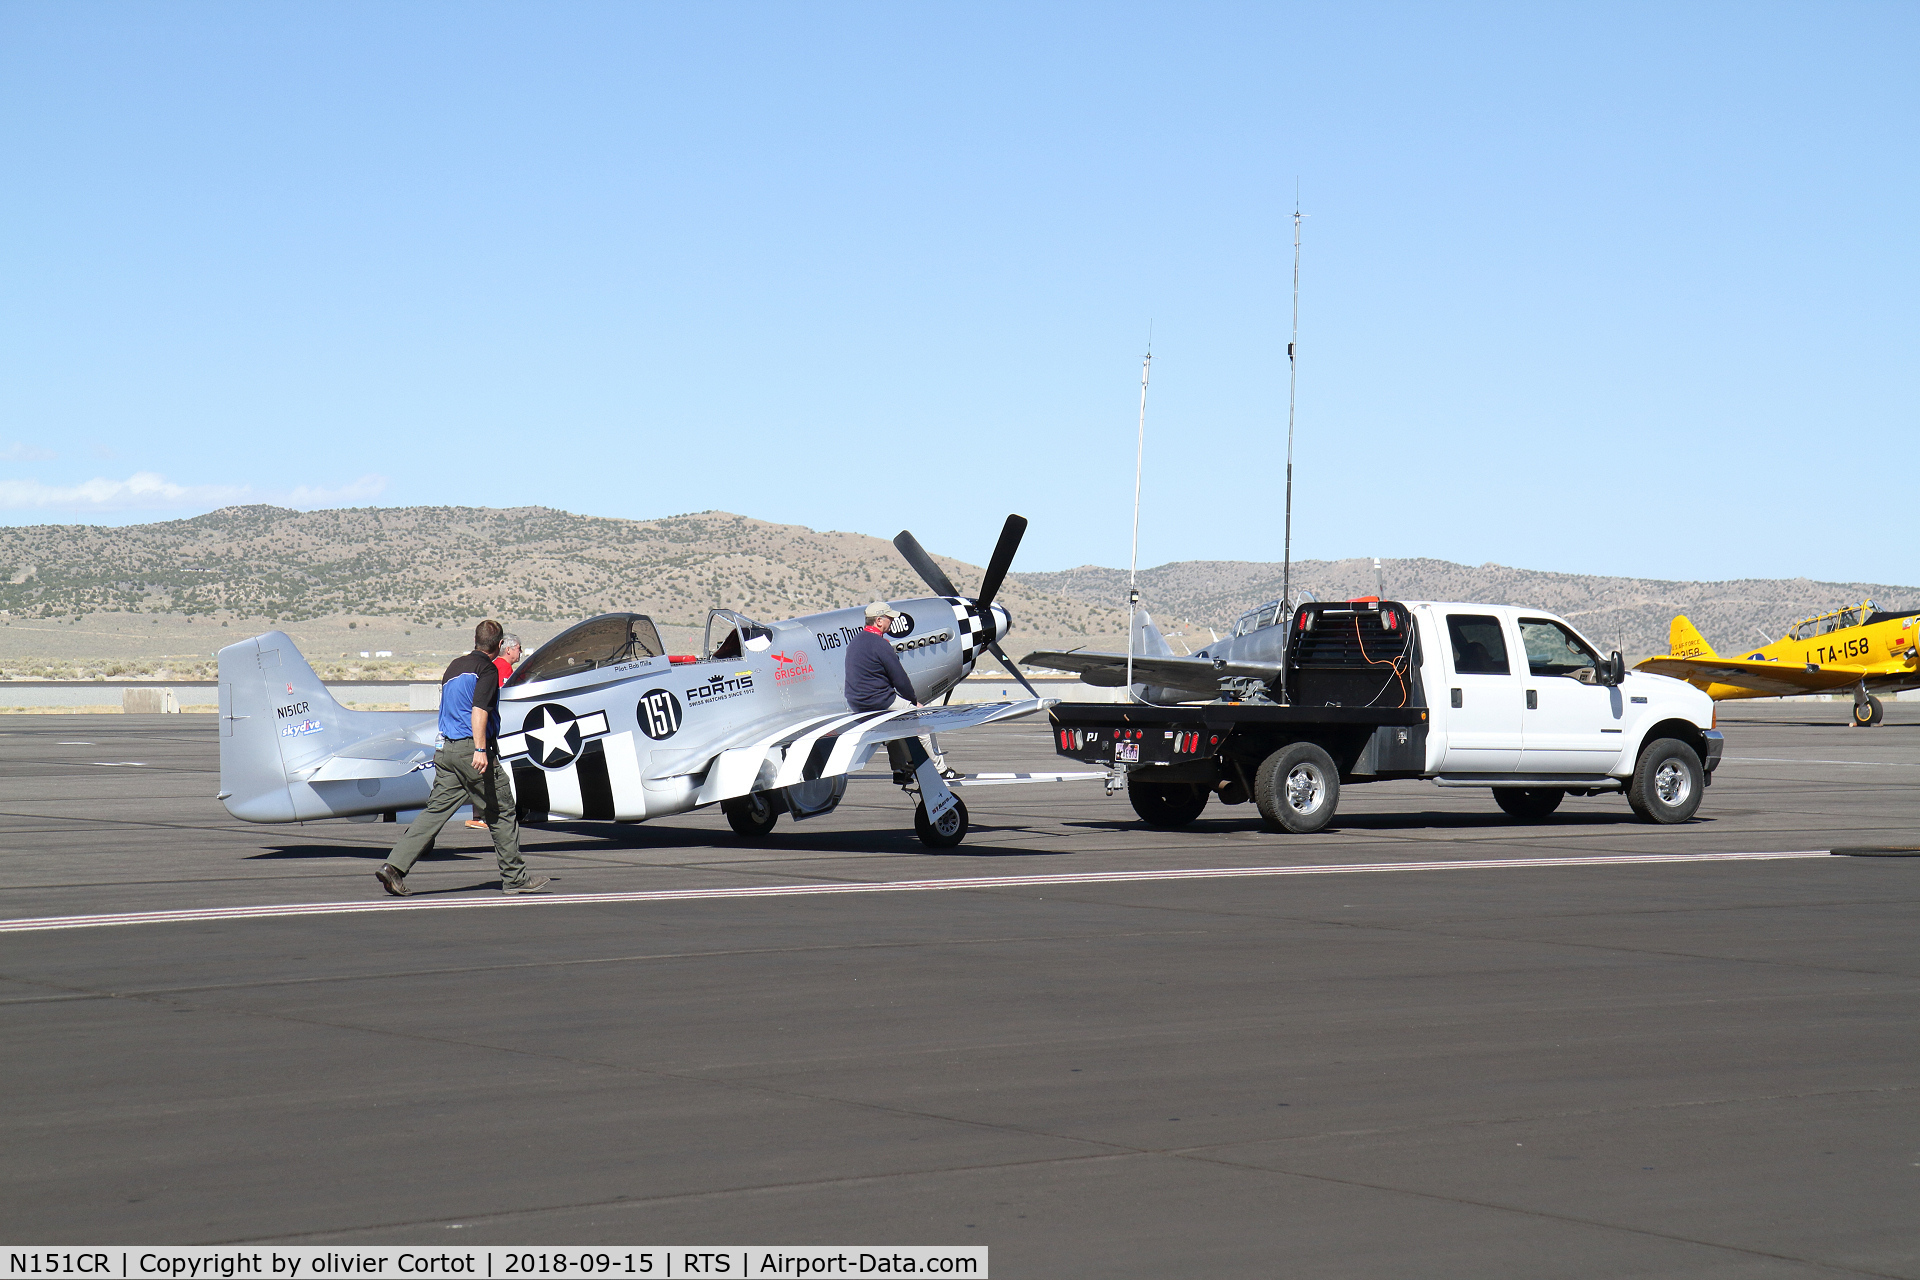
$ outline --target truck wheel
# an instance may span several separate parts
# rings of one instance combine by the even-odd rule
[[[1128,781],[1128,798],[1137,815],[1149,826],[1157,829],[1170,830],[1187,826],[1200,815],[1208,801],[1208,790],[1200,784],[1150,782],[1130,777]]]
[[[1690,746],[1676,739],[1660,738],[1648,745],[1641,753],[1628,792],[1629,803],[1634,813],[1643,821],[1666,824],[1683,822],[1692,817],[1701,803],[1704,786],[1704,773],[1698,757]]]
[[[1565,795],[1564,790],[1551,788],[1521,788],[1497,787],[1493,790],[1494,799],[1501,809],[1510,816],[1525,819],[1542,819],[1552,814],[1560,805]]]
[[[1305,834],[1319,831],[1331,821],[1338,805],[1339,783],[1338,771],[1330,755],[1314,743],[1298,742],[1275,751],[1259,765],[1255,781],[1255,801],[1270,829]]]
[[[752,839],[762,838],[771,833],[777,823],[778,813],[764,793],[752,793],[722,801],[722,808],[733,831],[741,837]]]
[[[965,802],[956,797],[954,806],[934,822],[928,822],[924,800],[916,804],[914,823],[916,835],[925,846],[932,849],[947,849],[959,845],[967,834],[969,823]]]

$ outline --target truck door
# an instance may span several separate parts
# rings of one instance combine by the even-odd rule
[[[1517,621],[1528,666],[1521,772],[1603,774],[1617,766],[1623,747],[1624,700],[1619,689],[1604,687],[1597,682],[1601,659],[1595,650],[1564,624],[1552,619],[1522,616]]]
[[[1497,614],[1446,614],[1450,661],[1445,719],[1446,746],[1439,769],[1447,773],[1506,773],[1518,771],[1523,739],[1523,691],[1520,679],[1512,671],[1503,619]]]

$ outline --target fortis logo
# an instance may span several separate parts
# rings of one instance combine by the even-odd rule
[[[703,684],[687,689],[685,695],[690,705],[705,704],[751,692],[753,688],[753,672],[743,670],[727,675],[715,675]]]

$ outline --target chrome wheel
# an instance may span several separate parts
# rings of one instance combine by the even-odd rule
[[[1310,763],[1303,762],[1296,765],[1287,775],[1284,790],[1286,803],[1294,813],[1304,816],[1315,813],[1326,797],[1325,779],[1319,770]]]
[[[1677,806],[1685,802],[1691,791],[1692,781],[1690,773],[1678,761],[1666,760],[1656,769],[1654,779],[1654,791],[1663,805]]]

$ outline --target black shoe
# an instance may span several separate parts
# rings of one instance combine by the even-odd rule
[[[909,785],[913,779],[912,775],[905,771],[895,770],[892,774],[892,780],[894,785],[903,787]]]
[[[410,892],[405,883],[404,874],[390,864],[383,864],[376,872],[376,878],[389,895],[400,897],[409,896]]]
[[[952,781],[961,779],[966,776],[958,771],[951,768],[945,768],[941,770],[939,775],[943,781]]]

